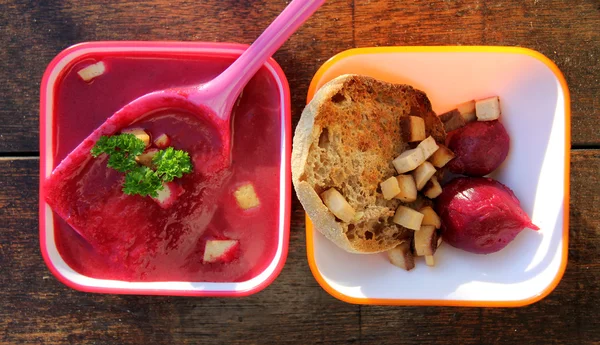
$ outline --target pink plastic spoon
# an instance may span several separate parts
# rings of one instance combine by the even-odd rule
[[[231,140],[231,113],[235,102],[244,87],[254,75],[281,45],[323,4],[326,0],[293,0],[249,48],[231,65],[217,77],[203,84],[188,87],[174,88],[153,92],[140,97],[125,106],[114,114],[111,118],[128,119],[132,122],[149,113],[166,109],[181,109],[195,114],[213,124],[220,137],[222,148],[219,156],[210,163],[215,170],[229,166],[230,162]],[[107,122],[112,122],[110,118]]]

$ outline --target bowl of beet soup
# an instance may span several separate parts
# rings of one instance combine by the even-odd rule
[[[214,170],[208,159],[221,145],[211,124],[199,117],[180,109],[163,109],[135,118],[108,119],[114,112],[141,95],[160,89],[197,84],[214,78],[233,62],[245,49],[246,45],[206,43],[155,42],[95,42],[76,45],[60,53],[49,65],[42,80],[40,110],[40,243],[43,256],[52,273],[61,281],[72,288],[88,292],[206,296],[245,296],[259,291],[271,283],[282,269],[287,253],[289,233],[290,191],[289,163],[291,130],[289,89],[285,75],[274,60],[269,60],[245,87],[233,110],[231,165],[225,169]],[[136,156],[136,162],[143,164],[144,155],[173,149],[186,152],[192,165],[190,172],[165,184],[159,194],[152,196],[124,194],[125,173],[108,168],[109,157],[105,154],[94,157],[90,152],[100,137],[92,132],[109,137],[128,133],[145,143],[144,153]]]

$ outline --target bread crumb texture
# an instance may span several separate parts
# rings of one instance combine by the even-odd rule
[[[401,203],[399,199],[385,200],[378,185],[388,178],[397,174],[392,164],[392,160],[410,147],[402,139],[401,127],[399,119],[406,116],[419,116],[425,120],[427,135],[433,135],[437,141],[443,142],[445,136],[441,123],[431,108],[430,103],[425,94],[407,85],[399,85],[382,82],[369,77],[345,75],[329,83],[338,83],[337,87],[322,88],[326,95],[317,93],[311,104],[304,110],[315,112],[312,138],[300,180],[305,181],[319,194],[332,187],[337,189],[361,216],[348,223],[341,224],[348,240],[358,252],[374,252],[387,250],[410,238],[410,231],[391,222],[395,211]]]

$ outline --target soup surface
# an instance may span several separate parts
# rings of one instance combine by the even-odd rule
[[[106,167],[106,155],[95,158],[73,150],[111,115],[130,101],[146,93],[170,87],[191,85],[213,79],[233,61],[185,57],[130,57],[99,55],[75,64],[61,78],[55,91],[54,117],[54,159],[55,167],[62,161],[65,168],[46,182],[47,200],[55,212],[55,238],[59,252],[68,265],[80,273],[89,277],[135,281],[192,281],[231,282],[248,280],[260,273],[271,263],[277,249],[280,199],[281,115],[280,93],[275,80],[265,68],[261,69],[244,90],[233,111],[233,145],[231,167],[217,173],[207,170],[205,163],[221,149],[217,134],[202,117],[175,110],[163,110],[143,117],[132,123],[118,123],[115,133],[127,128],[144,128],[153,140],[164,133],[171,139],[170,146],[189,152],[194,171],[174,181],[184,190],[172,206],[163,209],[153,198],[136,195],[126,195],[122,192],[123,174]],[[227,260],[210,262],[203,259],[207,240],[235,240],[238,244]],[[257,206],[243,210],[235,196],[238,188],[252,185],[259,202]],[[96,61],[103,61],[107,71],[89,82],[83,81],[76,72]]]

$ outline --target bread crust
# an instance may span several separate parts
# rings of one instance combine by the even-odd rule
[[[446,135],[441,122],[432,110],[431,105],[425,94],[406,85],[386,83],[369,77],[356,75],[343,75],[332,80],[319,89],[309,104],[305,107],[295,131],[292,154],[292,179],[298,198],[317,230],[341,248],[352,253],[372,253],[386,251],[396,246],[412,234],[405,229],[388,221],[401,201],[395,200],[385,201],[377,188],[383,177],[394,173],[391,161],[410,146],[401,139],[399,118],[407,115],[423,117],[428,135],[432,135],[437,142],[443,143]],[[351,223],[340,222],[326,207],[319,196],[325,187],[333,187],[345,192],[351,205],[364,216]],[[327,165],[326,176],[315,176],[322,170],[314,160],[317,151],[336,159],[338,166]],[[349,163],[351,155],[358,157],[372,157],[372,161]],[[336,145],[323,150],[321,141],[325,140],[325,146],[332,135]],[[349,107],[360,107],[360,111],[348,111]],[[360,187],[355,186],[359,180]]]

